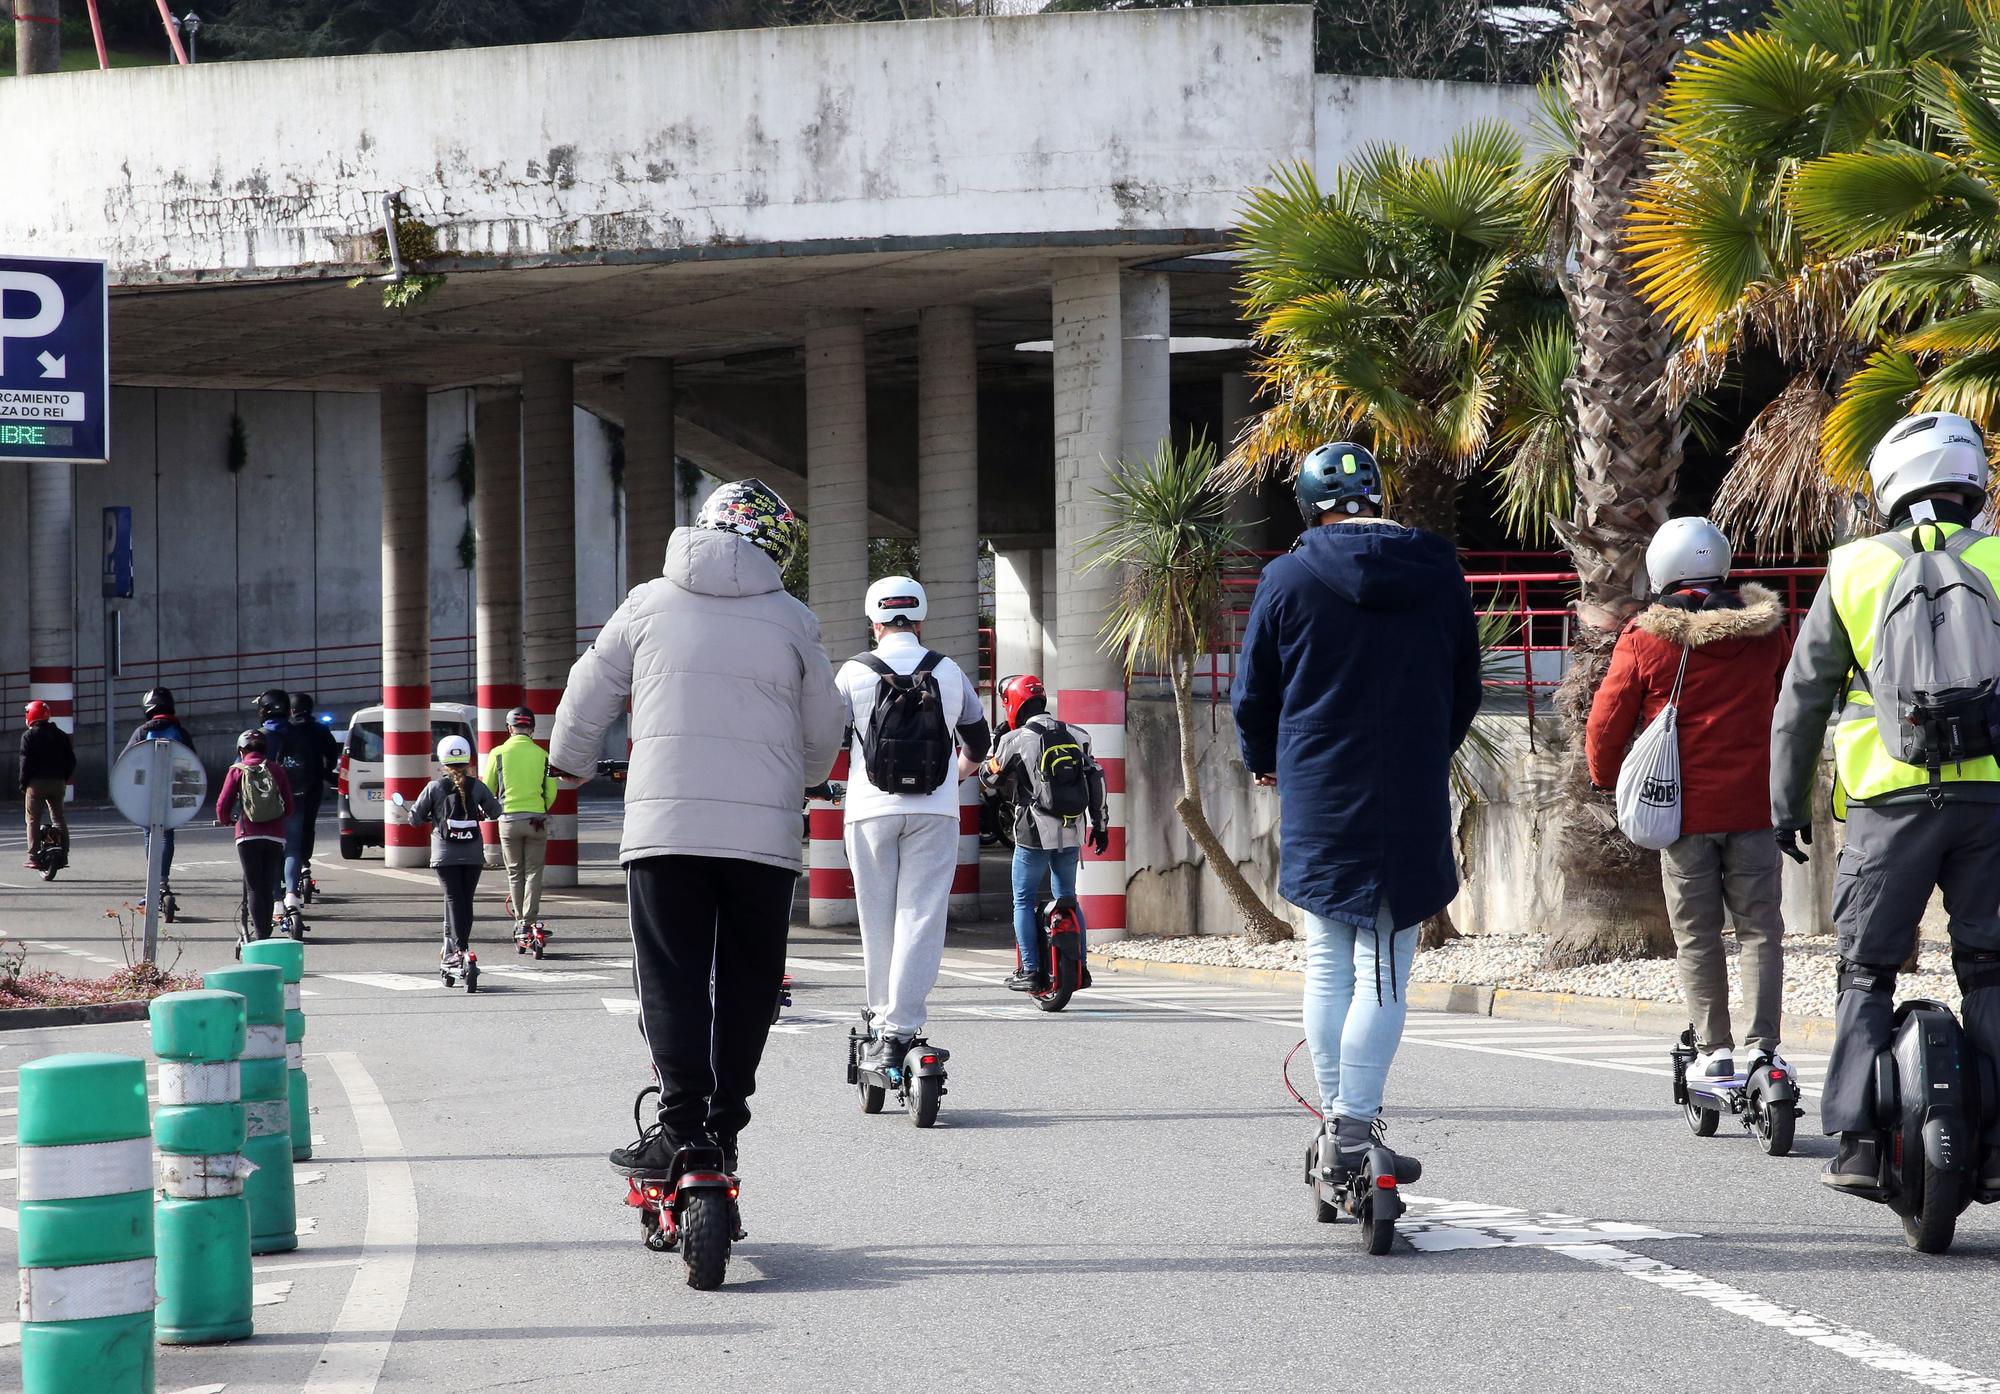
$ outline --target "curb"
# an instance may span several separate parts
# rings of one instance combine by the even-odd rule
[[[58,1007],[0,1008],[0,1032],[79,1025],[140,1021],[147,1019],[150,999]]]
[[[1656,1032],[1672,1039],[1689,1024],[1685,1008],[1678,1003],[1585,996],[1580,994],[1464,984],[1411,983],[1406,994],[1409,1006],[1419,1010]],[[1288,969],[1250,969],[1120,957],[1108,949],[1092,955],[1106,970],[1251,986],[1302,987],[1303,974]],[[1827,1050],[1832,1046],[1835,1025],[1831,1018],[1788,1014],[1781,1019],[1782,1044],[1796,1049]]]

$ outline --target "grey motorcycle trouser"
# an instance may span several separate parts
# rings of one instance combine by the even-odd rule
[[[1887,984],[1912,950],[1933,889],[1942,890],[1954,955],[2000,952],[2000,804],[1949,803],[1935,810],[1925,803],[1849,808],[1846,843],[1838,856],[1833,915],[1843,964],[1866,965],[1859,973],[1846,969],[1836,1000],[1836,1034],[1821,1100],[1822,1125],[1827,1134],[1876,1130],[1872,1091],[1874,1058],[1892,1043],[1893,991],[1870,991],[1849,981],[1852,976]],[[2000,985],[1965,992],[1961,1016],[1973,1046],[2000,1065]],[[2000,1109],[1986,1125],[1986,1141],[2000,1143]]]

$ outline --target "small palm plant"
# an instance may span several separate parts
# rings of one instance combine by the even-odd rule
[[[1096,555],[1090,566],[1111,568],[1121,579],[1120,591],[1101,635],[1106,648],[1122,657],[1127,676],[1142,668],[1167,673],[1175,704],[1182,789],[1174,809],[1238,911],[1252,942],[1273,942],[1292,937],[1291,925],[1267,906],[1222,843],[1207,818],[1198,775],[1193,688],[1195,665],[1225,637],[1224,573],[1241,542],[1230,518],[1230,497],[1213,486],[1218,452],[1203,438],[1183,448],[1164,442],[1152,460],[1115,469],[1110,487],[1097,491],[1116,520],[1084,545]]]

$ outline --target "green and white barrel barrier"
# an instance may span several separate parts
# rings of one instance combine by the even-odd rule
[[[244,1183],[251,1221],[251,1254],[282,1252],[297,1248],[294,1178],[283,1016],[283,971],[276,966],[248,963],[208,971],[203,978],[204,988],[239,993],[246,1002],[246,1041],[241,1058],[241,1094],[246,1123],[245,1159],[255,1168]]]
[[[292,1154],[295,1162],[311,1158],[311,1129],[308,1079],[303,1064],[303,1038],[306,1026],[300,999],[305,957],[305,944],[289,939],[276,938],[245,945],[242,956],[243,962],[278,966],[284,974],[284,1017]]]

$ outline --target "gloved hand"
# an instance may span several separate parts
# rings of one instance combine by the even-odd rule
[[[1808,854],[1802,849],[1801,844],[1808,847],[1812,844],[1812,828],[1808,825],[1800,828],[1780,828],[1775,830],[1775,840],[1780,851],[1797,863],[1804,864],[1808,861]]]
[[[1109,843],[1109,836],[1108,829],[1100,825],[1091,828],[1086,840],[1091,850],[1097,855],[1101,856],[1106,853]]]

